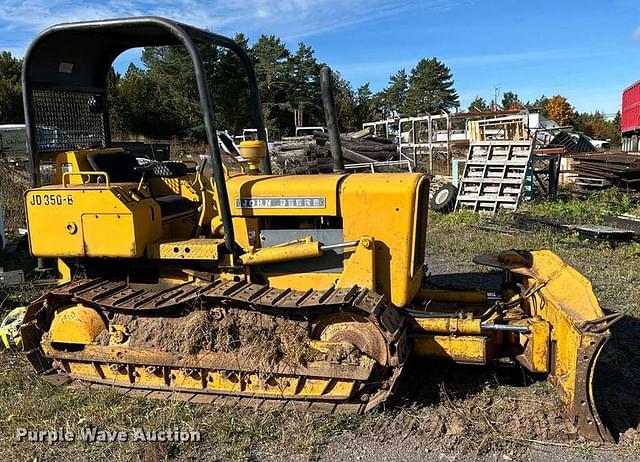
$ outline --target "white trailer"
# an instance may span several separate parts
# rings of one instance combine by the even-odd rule
[[[0,157],[11,160],[27,160],[27,154],[26,131],[24,124],[7,124],[3,125],[0,125]]]

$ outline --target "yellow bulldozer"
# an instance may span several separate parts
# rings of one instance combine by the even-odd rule
[[[600,441],[612,438],[598,415],[592,396],[592,381],[597,358],[619,314],[604,314],[587,280],[550,251],[508,251],[478,257],[475,262],[503,270],[502,292],[436,290],[424,287],[429,177],[418,173],[345,174],[343,170],[328,70],[322,70],[323,100],[335,158],[335,173],[304,176],[272,176],[259,93],[253,66],[245,51],[231,39],[163,18],[142,17],[56,25],[39,34],[25,54],[22,82],[33,186],[25,195],[31,253],[44,263],[53,261],[60,283],[29,305],[20,331],[27,358],[42,378],[59,386],[78,381],[91,388],[110,387],[134,396],[195,402],[342,412],[366,412],[382,404],[395,391],[410,356],[433,368],[436,359],[480,366],[507,359],[535,374],[546,374],[566,407],[567,416],[585,437]],[[206,163],[142,161],[124,149],[112,146],[106,92],[108,72],[115,58],[132,47],[183,46],[191,58],[208,145]],[[259,140],[240,143],[242,159],[224,154],[218,143],[213,102],[200,52],[201,45],[223,47],[235,53],[245,69]],[[51,183],[43,186],[40,166],[44,160],[54,165]]]

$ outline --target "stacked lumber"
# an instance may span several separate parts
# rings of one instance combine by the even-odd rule
[[[640,155],[624,153],[599,153],[597,154],[578,154],[573,157],[573,172],[577,174],[576,182],[581,185],[585,186],[600,187],[615,185],[626,188],[640,189]]]

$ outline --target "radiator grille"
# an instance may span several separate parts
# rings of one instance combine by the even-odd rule
[[[106,142],[103,95],[96,93],[42,90],[33,90],[33,104],[38,152],[51,152],[71,150],[81,147],[106,147]]]

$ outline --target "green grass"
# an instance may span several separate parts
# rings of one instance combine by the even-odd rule
[[[85,460],[129,461],[134,460],[191,460],[201,458],[238,461],[256,458],[257,451],[271,453],[284,457],[288,455],[300,455],[308,459],[314,458],[320,448],[331,438],[338,436],[343,432],[356,429],[364,418],[350,415],[329,417],[324,415],[297,412],[255,411],[245,408],[217,408],[171,401],[158,401],[127,398],[108,391],[85,391],[54,387],[40,380],[25,363],[22,358],[3,352],[0,356],[0,366],[4,372],[0,377],[0,452],[20,454],[22,460],[76,460],[80,453]],[[16,428],[23,427],[32,430],[54,429],[64,427],[78,434],[80,427],[95,427],[112,431],[130,431],[137,426],[150,430],[178,427],[182,430],[199,430],[203,438],[200,443],[181,443],[173,442],[151,443],[128,442],[115,444],[74,442],[49,445],[15,441]]]
[[[525,460],[530,444],[523,439],[541,439],[567,445],[575,449],[561,447],[571,456],[601,455],[602,449],[578,441],[559,417],[559,407],[550,386],[544,381],[525,387],[514,386],[493,371],[481,368],[448,368],[428,362],[407,369],[394,407],[366,416],[305,414],[298,412],[254,411],[250,409],[215,408],[168,401],[155,401],[127,398],[109,392],[83,391],[50,386],[35,375],[22,357],[5,352],[0,355],[0,452],[10,459],[143,461],[208,459],[231,461],[292,458],[314,460],[348,444],[354,459],[363,446],[380,448],[380,458],[391,455],[399,458],[428,448],[431,454],[443,454],[466,459],[484,455],[495,459],[506,453]],[[513,248],[551,249],[593,281],[595,292],[605,307],[620,309],[630,315],[640,317],[640,243],[616,247],[582,240],[576,235],[543,231],[521,232],[514,229],[510,215],[500,215],[492,221],[506,228],[502,233],[480,229],[488,217],[467,212],[446,215],[431,213],[427,255],[450,261],[453,267],[466,267],[477,254]],[[202,432],[201,443],[147,443],[87,444],[79,442],[50,445],[14,441],[16,428],[49,429],[64,427],[74,430],[95,425],[103,429],[130,431],[133,427],[194,429]],[[618,192],[607,192],[588,199],[589,205],[568,201],[561,205],[533,204],[538,215],[560,217],[568,214],[573,217],[601,216],[613,209],[618,213],[634,202]],[[34,298],[39,290],[29,287],[5,293],[0,313]],[[2,260],[7,269],[32,264],[22,253]],[[612,454],[636,454],[640,447],[639,441],[610,449]]]
[[[428,240],[427,255],[437,255],[441,258],[447,257],[456,262],[469,262],[477,255],[509,249],[550,249],[590,279],[597,295],[605,307],[619,309],[630,315],[640,316],[640,244],[634,243],[613,247],[607,243],[597,243],[579,238],[577,234],[558,233],[545,229],[534,232],[520,232],[510,228],[504,233],[486,231],[477,227],[490,217],[475,214],[473,220],[467,216],[468,212],[458,212],[447,215],[432,213]],[[511,225],[511,218],[507,214],[496,218],[498,223]]]
[[[638,210],[631,195],[622,192],[616,188],[610,188],[605,190],[592,193],[585,198],[578,198],[574,196],[554,202],[535,202],[523,204],[521,211],[529,213],[534,216],[556,219],[564,223],[600,223],[608,215],[617,215]]]

